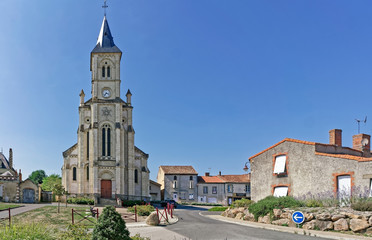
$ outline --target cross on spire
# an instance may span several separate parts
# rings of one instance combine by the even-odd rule
[[[108,0],[104,0],[104,5],[101,7],[104,8],[104,16],[106,16],[106,9],[108,8],[107,1]]]

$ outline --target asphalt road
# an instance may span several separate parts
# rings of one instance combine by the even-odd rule
[[[186,206],[180,206],[176,209],[175,213],[179,220],[177,224],[167,226],[166,229],[175,232],[193,240],[220,240],[218,239],[227,240],[239,239],[250,240],[258,240],[266,239],[275,240],[279,239],[288,240],[308,240],[323,239],[325,238],[320,238],[295,234],[281,232],[269,230],[255,228],[219,221],[202,216],[198,213],[205,214],[214,214],[210,212],[206,212],[206,209],[202,208]]]

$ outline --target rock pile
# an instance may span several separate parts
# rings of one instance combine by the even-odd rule
[[[302,226],[303,229],[311,230],[318,230],[325,231],[329,230],[340,231],[348,231],[350,230],[354,232],[372,234],[372,212],[366,212],[356,211],[350,208],[341,208],[332,207],[328,208],[305,208],[295,209],[302,211],[305,217],[305,220]],[[292,214],[296,210],[290,209],[274,209],[273,214],[269,214],[265,216],[260,216],[257,222],[268,224],[270,224],[295,227],[297,225],[291,220]],[[256,221],[253,214],[249,212],[246,208],[229,208],[221,214],[222,216],[250,221]]]

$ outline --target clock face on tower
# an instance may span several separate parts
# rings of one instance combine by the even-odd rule
[[[110,90],[106,89],[105,88],[102,92],[102,96],[105,98],[107,98],[111,96],[111,94]]]

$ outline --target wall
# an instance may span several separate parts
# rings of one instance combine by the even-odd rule
[[[164,200],[169,199],[173,199],[173,194],[177,192],[178,201],[191,201],[189,202],[197,201],[197,175],[169,175],[168,174],[164,176]],[[173,186],[174,176],[177,176],[177,188],[173,188]],[[190,176],[194,177],[193,178],[193,188],[190,188]],[[189,199],[189,194],[193,194],[194,195],[194,199]],[[186,199],[182,199],[184,195]]]

